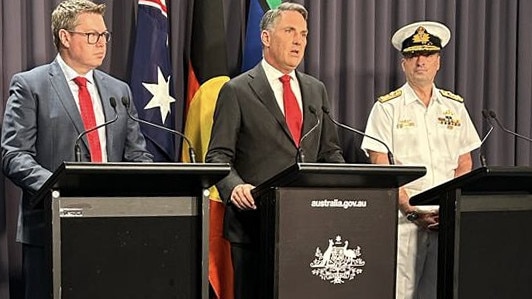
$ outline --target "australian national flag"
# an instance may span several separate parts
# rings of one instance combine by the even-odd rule
[[[167,8],[164,0],[139,0],[135,42],[130,83],[133,95],[133,101],[139,114],[138,118],[175,130],[175,101],[172,85],[172,70],[170,61]],[[154,155],[154,160],[159,162],[170,161],[176,161],[175,136],[171,133],[154,127],[141,124],[141,129],[146,138],[148,150]]]

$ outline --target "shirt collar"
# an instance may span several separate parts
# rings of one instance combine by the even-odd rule
[[[417,101],[421,103],[421,101],[416,94],[412,87],[407,83],[405,83],[403,87],[405,94],[404,101],[405,99],[405,104],[409,104],[413,102]],[[435,101],[440,102],[441,102],[441,98],[437,89],[433,83],[432,88],[431,102]]]
[[[264,59],[262,59],[261,64],[265,72],[266,76],[270,82],[274,81],[278,82],[280,77],[282,77],[284,74],[275,68]],[[295,70],[293,70],[287,75],[290,75],[291,79],[296,79],[295,72]]]
[[[75,70],[68,65],[66,63],[62,58],[60,54],[56,55],[56,59],[64,74],[68,82],[72,81],[75,78],[81,76],[86,78],[89,83],[94,84],[94,81],[93,76],[94,72],[92,69],[84,75],[82,75],[78,74]]]

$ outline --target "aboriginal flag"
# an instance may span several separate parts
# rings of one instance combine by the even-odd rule
[[[213,116],[219,91],[228,80],[227,49],[225,36],[222,0],[204,0],[194,1],[189,62],[187,94],[187,114],[185,126],[185,135],[190,138],[198,157],[198,161],[204,161],[209,142],[213,120]],[[220,200],[217,190],[213,186],[210,191],[209,274],[209,281],[217,298],[224,299],[233,299],[233,275],[229,242],[223,238],[223,218],[225,207]],[[188,146],[183,144],[183,157],[187,159]]]

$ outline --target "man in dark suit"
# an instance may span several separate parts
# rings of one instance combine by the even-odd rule
[[[52,14],[52,30],[58,54],[53,62],[16,75],[12,78],[2,131],[2,153],[3,173],[24,191],[19,216],[17,240],[23,243],[23,274],[26,298],[50,298],[50,287],[49,274],[44,273],[43,224],[43,210],[29,208],[30,200],[63,161],[74,161],[74,145],[78,135],[88,129],[115,117],[115,111],[110,103],[110,98],[131,97],[131,92],[127,84],[95,69],[102,64],[110,36],[103,19],[105,5],[99,5],[87,0],[68,0],[59,4]],[[152,155],[147,152],[144,139],[137,123],[128,119],[125,109],[120,106],[115,108],[119,118],[113,123],[95,131],[91,138],[88,133],[81,141],[81,160],[99,162],[129,161],[152,162]],[[92,125],[86,122],[88,114],[92,114]],[[77,86],[80,81],[87,81],[83,86]]]
[[[329,119],[323,116],[322,107],[329,107],[326,90],[323,83],[310,76],[295,70],[303,58],[307,40],[307,11],[303,6],[293,3],[283,3],[278,8],[266,12],[261,22],[261,38],[263,46],[263,60],[251,70],[231,80],[222,87],[217,102],[209,148],[206,158],[206,162],[230,163],[232,167],[230,174],[216,185],[224,202],[227,206],[224,221],[224,235],[231,243],[232,257],[235,276],[235,298],[258,298],[257,290],[258,262],[258,216],[254,199],[251,193],[253,188],[296,162],[296,156],[300,148],[305,155],[306,162],[344,162],[335,127]],[[317,122],[317,117],[321,122],[304,140],[300,140]]]

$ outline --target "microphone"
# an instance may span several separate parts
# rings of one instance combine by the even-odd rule
[[[390,165],[395,165],[394,157],[393,154],[389,148],[387,144],[380,140],[361,131],[348,126],[338,122],[335,120],[330,116],[330,111],[328,107],[322,106],[322,109],[324,112],[333,123],[338,126],[345,129],[358,134],[369,138],[378,142],[383,145],[387,150],[388,161]]]
[[[166,127],[153,123],[149,122],[133,116],[130,111],[130,99],[125,96],[121,98],[121,103],[125,106],[128,117],[133,120],[140,123],[160,129],[164,130],[173,134],[177,135],[181,137],[186,141],[189,148],[189,153],[188,151],[190,163],[196,163],[196,156],[195,151],[190,140],[182,133],[178,131],[170,129]]]
[[[487,121],[490,126],[489,130],[481,141],[479,148],[479,153],[480,153],[479,157],[480,161],[482,167],[487,167],[487,163],[485,155],[482,150],[481,148],[484,143],[487,139],[489,135],[490,135],[494,128],[493,124],[490,119],[488,111],[485,109],[482,110],[482,115],[485,120]]]
[[[115,117],[112,119],[108,121],[96,126],[84,131],[80,134],[78,136],[76,139],[74,148],[75,156],[75,162],[81,162],[81,153],[80,142],[82,137],[91,132],[100,128],[108,125],[117,121],[118,119],[118,114],[116,110],[116,106],[117,106],[116,100],[114,97],[110,97],[109,102],[110,100],[110,104],[113,109],[115,113]]]
[[[490,110],[489,112],[489,116],[495,120],[497,124],[503,131],[522,139],[528,141],[528,142],[532,142],[532,139],[528,137],[522,135],[515,132],[511,131],[504,127],[497,117],[496,113],[494,111]]]
[[[306,133],[302,136],[300,140],[296,159],[298,163],[304,163],[305,161],[305,155],[302,148],[302,143],[310,134],[311,133],[319,126],[320,122],[320,120],[317,114],[317,111],[314,105],[309,105],[308,107],[310,112],[316,117],[316,124]]]

